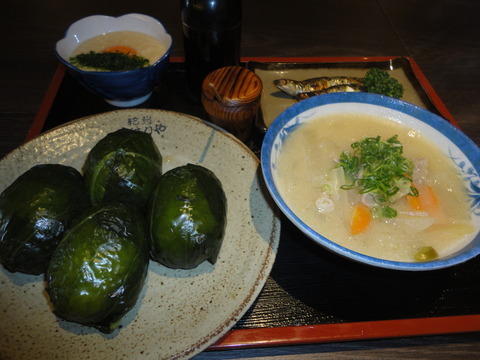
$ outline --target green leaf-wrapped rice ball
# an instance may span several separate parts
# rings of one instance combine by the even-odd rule
[[[165,173],[161,178],[151,198],[147,211],[147,221],[149,225],[151,241],[151,258],[170,268],[193,269],[206,260],[214,264],[218,256],[224,236],[226,221],[227,201],[221,183],[212,171],[198,165],[188,164],[173,169]]]
[[[11,272],[20,272],[37,275],[45,272],[52,254],[72,220],[88,207],[90,203],[82,175],[73,167],[57,164],[41,164],[33,167],[21,175],[0,194],[0,262]]]
[[[135,206],[118,203],[100,205],[89,209],[76,219],[53,254],[47,272],[47,290],[56,315],[66,320],[94,327],[105,333],[110,333],[115,330],[123,317],[136,303],[143,286],[148,269],[149,253],[148,233],[145,219]]]
[[[143,132],[123,128],[108,134],[98,142],[90,151],[83,167],[84,175],[91,201],[95,205],[105,202],[119,201],[136,205],[143,210],[149,197],[162,172],[162,157],[151,135]]]

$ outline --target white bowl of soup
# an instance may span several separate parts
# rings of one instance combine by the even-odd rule
[[[73,23],[67,30],[65,37],[57,42],[55,49],[56,56],[66,67],[69,73],[91,92],[101,97],[112,105],[120,107],[129,107],[138,105],[149,99],[154,88],[158,85],[169,65],[172,46],[172,37],[158,20],[146,15],[133,13],[117,17],[101,15],[88,16]]]
[[[391,269],[419,271],[446,268],[469,260],[480,254],[480,148],[462,132],[444,119],[424,109],[400,100],[380,95],[365,93],[336,93],[317,96],[297,103],[278,116],[267,131],[262,147],[262,169],[268,189],[279,208],[291,222],[313,241],[342,256],[370,265]]]

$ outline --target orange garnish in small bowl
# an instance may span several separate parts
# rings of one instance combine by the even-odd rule
[[[103,52],[113,53],[118,52],[123,53],[129,55],[135,55],[137,54],[136,50],[130,47],[126,46],[112,46],[114,47],[110,47],[103,50]]]

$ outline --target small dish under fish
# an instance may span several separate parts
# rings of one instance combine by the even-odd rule
[[[273,82],[275,86],[298,101],[306,99],[310,97],[322,94],[338,92],[369,92],[399,98],[403,97],[403,86],[394,78],[389,75],[386,71],[373,68],[368,71],[364,77],[359,77],[337,76],[331,77],[323,76],[299,81],[290,79],[275,79]]]

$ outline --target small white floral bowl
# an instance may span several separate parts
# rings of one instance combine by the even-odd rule
[[[400,270],[421,271],[445,268],[465,262],[480,254],[480,148],[461,131],[443,118],[408,102],[376,94],[348,92],[319,95],[300,102],[287,109],[277,117],[267,131],[262,145],[261,160],[263,174],[269,191],[279,208],[290,221],[309,238],[324,247],[347,258],[377,267]],[[472,223],[475,229],[470,242],[461,249],[447,256],[424,262],[410,262],[392,261],[369,256],[349,249],[330,240],[307,225],[288,205],[278,188],[277,165],[278,156],[281,152],[286,140],[299,126],[322,116],[339,114],[354,113],[378,116],[397,122],[418,131],[444,154],[452,160],[465,184],[467,191]]]
[[[55,49],[55,53],[59,60],[66,66],[67,70],[80,84],[93,93],[103,98],[112,105],[120,107],[128,107],[141,104],[151,96],[153,88],[159,83],[169,64],[172,45],[172,38],[161,23],[152,17],[141,14],[132,13],[117,17],[113,17],[101,15],[93,15],[74,22],[68,29],[64,38],[58,41]],[[69,60],[72,53],[79,44],[89,39],[99,35],[116,31],[133,31],[146,34],[158,39],[167,50],[163,56],[153,64],[147,67],[126,71],[84,71],[71,64]]]

